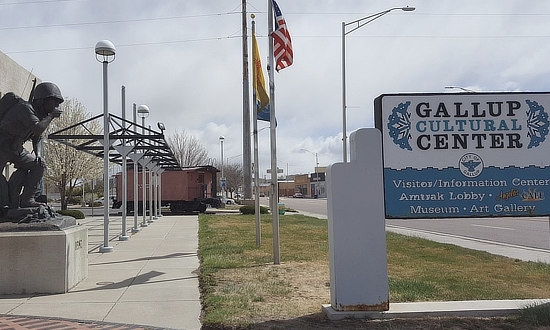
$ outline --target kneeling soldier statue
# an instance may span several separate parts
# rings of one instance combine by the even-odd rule
[[[18,97],[16,103],[10,106],[3,115],[0,121],[0,170],[4,168],[7,162],[12,163],[16,170],[10,177],[8,184],[8,209],[33,208],[43,205],[35,200],[35,196],[37,196],[39,183],[43,176],[45,167],[43,160],[38,156],[36,147],[41,138],[41,136],[53,119],[59,117],[62,112],[58,107],[64,100],[59,88],[55,84],[48,82],[37,84],[34,90],[32,101],[27,102]],[[33,143],[34,155],[23,147],[24,143],[30,139]],[[5,177],[3,179],[1,184],[5,184]],[[6,201],[1,201],[4,207]]]

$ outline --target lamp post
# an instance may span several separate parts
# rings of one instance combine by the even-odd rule
[[[476,91],[466,88],[459,86],[445,86],[446,89],[458,89],[465,92],[476,93],[477,93]]]
[[[347,144],[346,111],[346,79],[345,56],[345,36],[367,24],[385,15],[394,10],[413,11],[415,10],[415,7],[396,7],[385,10],[375,14],[370,15],[360,19],[346,23],[347,22],[342,22],[342,30],[341,34],[342,44],[342,106],[343,128],[343,162],[346,163],[347,161]],[[352,24],[352,28],[348,30],[346,28]]]
[[[149,107],[146,105],[139,105],[137,108],[137,112],[138,116],[142,119],[142,134],[145,134],[145,118],[147,118],[149,116],[150,112]]]
[[[115,58],[116,50],[112,42],[108,40],[102,40],[96,43],[95,49],[96,59],[103,64],[103,105],[104,127],[103,147],[104,169],[104,245],[98,250],[102,253],[113,251],[113,247],[109,245],[109,194],[109,150],[110,146],[109,135],[109,123],[108,100],[108,63],[112,62]]]
[[[160,165],[157,174],[157,180],[158,178],[157,187],[157,213],[158,217],[162,217],[162,211],[161,213],[162,203],[162,196],[161,192],[162,186],[162,174],[164,171]],[[164,123],[158,121],[157,126],[163,135],[164,136],[165,127]]]
[[[220,155],[221,161],[221,185],[220,183],[222,190],[222,197],[224,194],[224,160],[223,162],[224,156],[224,144],[223,146],[224,140],[224,136],[220,136],[219,139],[220,143],[220,147],[221,157]]]
[[[133,206],[134,212],[134,224],[132,229],[132,233],[136,233],[140,231],[138,227],[138,211],[139,207],[138,202],[138,160],[142,157],[143,153],[137,153],[135,149],[134,152],[129,155],[133,162],[133,181],[134,185],[133,189],[134,197],[134,202]],[[132,122],[137,125],[137,107],[135,103],[133,103],[133,118]],[[134,142],[134,148],[138,145],[137,141]]]
[[[146,167],[144,163],[146,160],[142,159],[142,187],[143,185],[142,192],[142,206],[143,220],[141,224],[142,227],[147,227],[148,225],[146,218],[146,183],[147,179],[146,174]],[[150,111],[147,105],[139,105],[137,108],[137,112],[138,116],[142,119],[142,135],[145,135],[145,118],[149,116]]]
[[[314,168],[314,172],[317,170],[315,169],[319,167],[318,154],[317,152],[313,152],[307,149],[303,148],[299,149],[302,151],[308,152],[314,155],[315,157],[316,167]]]
[[[317,152],[313,152],[307,149],[303,148],[300,149],[300,150],[308,152],[315,155],[316,165],[316,166],[314,169],[314,173],[312,173],[312,179],[316,182],[315,187],[315,191],[312,191],[312,198],[313,196],[317,196],[319,195],[318,193],[319,187],[318,189],[319,181],[319,176],[317,172],[317,168],[319,167],[318,154]],[[315,174],[315,177],[313,177],[313,174]]]

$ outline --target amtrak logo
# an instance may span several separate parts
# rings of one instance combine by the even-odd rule
[[[463,175],[469,178],[473,178],[479,176],[483,170],[483,162],[480,156],[476,154],[472,153],[467,153],[460,158],[459,163],[459,169]]]

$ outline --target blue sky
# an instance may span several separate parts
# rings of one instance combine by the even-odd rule
[[[294,46],[294,64],[275,75],[279,167],[292,174],[312,172],[317,152],[321,167],[342,160],[341,24],[390,8],[406,6],[417,7],[414,12],[393,11],[347,36],[347,66],[348,134],[358,128],[373,126],[373,101],[379,94],[405,92],[457,92],[444,86],[460,86],[478,91],[548,91],[550,51],[550,2],[541,0],[527,1],[497,0],[482,1],[418,0],[403,1],[317,0],[278,0],[288,25]],[[147,104],[152,111],[147,123],[165,122],[168,134],[184,130],[200,139],[214,159],[220,157],[219,135],[225,136],[225,157],[234,162],[242,161],[242,53],[240,1],[236,0],[5,0],[0,2],[0,50],[44,80],[57,83],[65,96],[77,98],[93,114],[102,113],[102,70],[93,53],[97,40],[110,39],[117,48],[116,60],[109,66],[110,108],[112,113],[120,113],[120,86],[125,85],[128,109],[132,103]],[[257,35],[264,68],[267,62],[267,0],[250,0],[247,11],[256,15]],[[260,132],[260,168],[263,176],[269,164],[269,129]]]

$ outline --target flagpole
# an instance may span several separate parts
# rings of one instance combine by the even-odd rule
[[[259,188],[259,166],[258,143],[257,111],[257,93],[256,88],[253,88],[253,124],[254,146],[254,179],[255,213],[256,235],[256,245],[259,246],[261,245],[261,230],[260,211]],[[257,75],[255,70],[257,70],[255,60],[256,57],[253,54],[253,82],[257,83]],[[254,14],[251,14],[252,20],[251,24],[252,26],[252,35],[255,39],[255,27]],[[252,52],[254,53],[257,49],[253,46]]]
[[[278,191],[277,168],[276,145],[276,127],[275,104],[274,64],[274,50],[272,33],[274,24],[273,19],[273,7],[272,0],[268,0],[268,23],[269,57],[268,71],[270,91],[270,131],[271,153],[271,192],[272,190],[271,207],[273,232],[273,260],[274,264],[280,264],[279,224],[278,203]]]
[[[250,129],[250,109],[249,96],[250,98],[249,90],[248,53],[247,30],[247,17],[246,0],[242,0],[242,36],[243,58],[243,172],[244,200],[250,200],[252,196],[251,181],[251,152]]]

